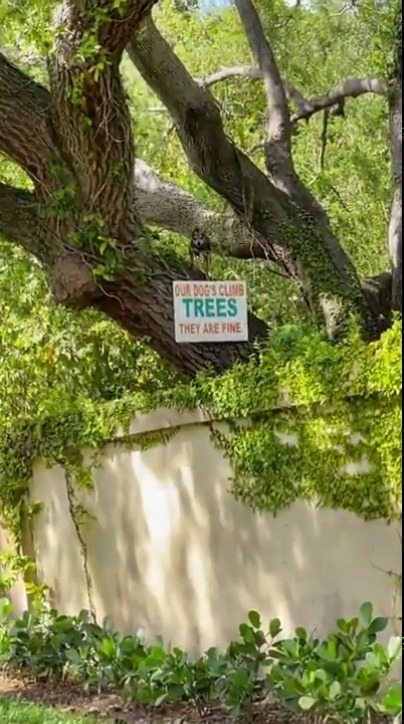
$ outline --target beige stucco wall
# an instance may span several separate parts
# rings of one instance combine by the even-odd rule
[[[94,606],[100,620],[108,614],[122,631],[132,632],[141,627],[150,638],[161,634],[165,640],[196,653],[213,645],[224,646],[236,635],[238,626],[252,608],[261,612],[265,620],[278,615],[289,634],[297,624],[325,634],[339,616],[353,616],[364,599],[372,601],[379,615],[393,615],[394,577],[387,572],[401,572],[401,549],[398,526],[381,521],[365,522],[349,512],[320,509],[299,501],[276,518],[269,514],[259,515],[239,503],[226,491],[231,471],[221,452],[213,446],[201,412],[178,416],[175,412],[162,411],[133,422],[132,433],[181,424],[181,430],[166,444],[142,452],[133,445],[107,444],[94,471],[94,491],[79,498],[95,518],[81,527],[82,547],[69,511],[65,474],[61,468],[46,469],[37,463],[31,487],[32,499],[44,501],[44,509],[34,521],[33,537],[40,577],[51,586],[56,606],[69,614],[90,606],[83,559],[85,553]]]

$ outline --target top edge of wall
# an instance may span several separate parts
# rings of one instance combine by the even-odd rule
[[[209,414],[200,408],[191,410],[179,411],[169,408],[158,408],[150,412],[134,417],[128,429],[118,426],[114,435],[114,440],[117,440],[151,432],[155,432],[172,428],[205,423],[211,420]]]
[[[113,440],[125,439],[147,433],[162,431],[177,427],[184,427],[192,425],[197,425],[216,422],[226,422],[226,420],[214,419],[207,411],[202,408],[179,410],[167,407],[161,407],[147,413],[142,413],[137,416],[134,416],[129,428],[124,429],[122,426],[118,426],[113,437]],[[293,408],[297,409],[295,405],[291,404],[288,400],[284,399],[279,401],[276,407],[270,408],[274,412]],[[263,409],[261,413],[270,412]]]

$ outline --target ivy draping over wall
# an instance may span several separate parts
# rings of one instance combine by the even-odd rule
[[[238,365],[221,377],[212,377],[205,373],[191,383],[176,384],[157,394],[136,394],[111,403],[97,403],[81,398],[61,405],[58,411],[41,419],[33,415],[6,421],[0,432],[0,512],[8,527],[18,536],[22,514],[35,512],[26,503],[33,462],[40,457],[46,465],[62,464],[74,477],[77,485],[91,486],[91,471],[83,463],[81,452],[85,447],[100,450],[106,441],[113,439],[118,426],[127,429],[135,416],[163,406],[183,410],[201,407],[208,413],[213,439],[231,459],[234,472],[232,490],[238,499],[255,509],[277,512],[297,499],[314,500],[323,506],[348,509],[365,518],[397,519],[401,517],[401,354],[402,324],[398,321],[377,343],[365,344],[354,329],[345,344],[332,346],[320,333],[297,326],[283,327],[274,332],[270,342],[247,363]],[[125,441],[143,448],[163,443],[175,433],[174,429],[137,436]],[[355,475],[346,468],[346,463],[365,459],[368,463],[367,472]],[[228,432],[219,431],[213,421],[228,421]],[[293,444],[285,445],[280,438],[286,433]]]

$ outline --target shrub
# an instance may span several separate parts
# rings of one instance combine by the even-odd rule
[[[202,716],[208,703],[215,700],[226,706],[232,717],[246,720],[255,702],[270,695],[275,696],[293,711],[311,711],[318,721],[330,721],[351,724],[370,721],[372,716],[380,714],[396,717],[402,715],[401,685],[388,684],[392,667],[401,657],[401,640],[394,636],[385,648],[377,639],[377,634],[387,627],[387,619],[373,616],[371,603],[363,603],[358,618],[337,620],[335,630],[322,640],[312,637],[304,628],[296,628],[294,637],[281,639],[282,627],[279,619],[273,619],[264,631],[258,612],[250,611],[247,622],[240,625],[238,639],[230,643],[225,653],[212,648],[195,661],[179,649],[166,650],[161,641],[149,646],[137,636],[123,636],[115,631],[107,620],[100,627],[86,610],[75,616],[64,615],[43,605],[32,613],[26,612],[19,618],[11,619],[12,608],[6,599],[2,599],[0,621],[0,663],[2,667],[22,670],[41,678],[67,678],[80,682],[87,688],[104,689],[113,688],[129,699],[158,706],[164,702],[191,701]]]

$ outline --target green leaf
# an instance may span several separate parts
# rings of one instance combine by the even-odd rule
[[[360,709],[361,712],[364,712],[366,709],[367,703],[366,705],[366,700],[362,697],[357,697],[355,700],[355,704],[358,709]]]
[[[255,611],[250,611],[248,614],[248,619],[251,624],[254,628],[259,629],[261,626],[261,621],[259,613]]]
[[[378,642],[374,644],[373,649],[374,651],[378,656],[380,660],[381,664],[389,664],[389,661],[388,650]]]
[[[323,669],[317,669],[314,673],[315,679],[316,679],[324,683],[328,680],[329,676],[328,678],[327,672]]]
[[[154,702],[154,706],[157,707],[158,707],[163,703],[165,702],[168,696],[167,692],[165,692],[159,696]]]
[[[279,618],[275,618],[270,621],[269,626],[269,632],[272,638],[274,638],[282,631],[282,627],[281,622]]]
[[[295,634],[298,639],[303,641],[307,641],[308,639],[308,634],[306,630],[302,627],[297,627],[295,630]]]
[[[375,651],[371,651],[366,654],[366,662],[370,667],[375,668],[379,668],[380,666],[380,657]]]
[[[329,689],[329,695],[330,699],[335,699],[341,692],[341,685],[339,681],[333,681]]]
[[[396,685],[389,689],[389,690],[383,699],[382,705],[387,713],[395,715],[401,713],[402,709],[402,685]]]
[[[373,619],[368,628],[368,632],[372,634],[372,633],[376,633],[384,631],[388,625],[388,619],[384,617],[378,617],[374,619]]]
[[[303,711],[307,711],[309,710],[315,705],[316,701],[313,697],[307,696],[303,696],[299,698],[298,703],[300,707]]]
[[[334,661],[337,657],[337,645],[335,639],[331,636],[327,641],[323,642],[317,649],[317,653],[320,658],[327,661]]]
[[[373,613],[373,608],[371,603],[370,602],[366,602],[361,605],[360,609],[360,613],[364,622],[368,627],[371,622]]]
[[[339,629],[344,633],[349,633],[349,621],[346,620],[342,618],[341,618],[337,620],[336,624]]]
[[[255,632],[255,641],[256,645],[260,648],[264,645],[266,644],[266,638],[264,633],[260,630],[259,630]]]
[[[232,682],[236,688],[245,688],[248,684],[250,680],[250,671],[244,667],[240,667],[235,673]]]
[[[239,632],[242,639],[244,643],[249,644],[254,644],[255,642],[255,633],[253,629],[245,623],[241,623],[239,627]]]

